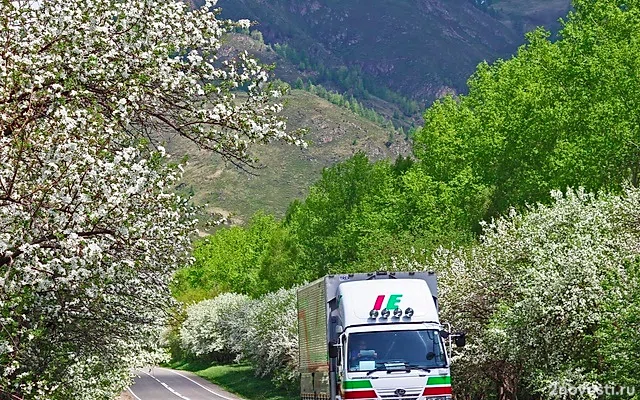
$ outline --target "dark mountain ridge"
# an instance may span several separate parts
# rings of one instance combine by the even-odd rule
[[[220,0],[217,5],[222,8],[222,16],[234,19],[247,18],[256,21],[267,43],[284,43],[331,68],[345,66],[356,69],[379,84],[421,102],[428,103],[448,91],[464,92],[466,88],[466,81],[480,61],[509,57],[524,40],[518,26],[493,8],[481,9],[468,0],[397,0],[393,2],[378,0]],[[513,7],[518,0],[496,2],[495,7]],[[542,8],[569,2],[568,0],[543,1]]]

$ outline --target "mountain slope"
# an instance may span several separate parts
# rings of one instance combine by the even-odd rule
[[[523,33],[531,30],[538,26],[543,26],[553,31],[557,31],[560,27],[558,19],[566,16],[571,7],[571,0],[493,0],[488,7],[496,16],[500,21],[518,31]]]
[[[407,0],[383,3],[379,0],[342,2],[335,0],[220,0],[219,5],[224,8],[223,16],[236,19],[247,18],[260,21],[258,28],[269,41],[289,43],[329,68],[340,71],[345,65],[358,67],[363,75],[376,78],[382,87],[386,85],[427,102],[448,90],[464,91],[466,79],[480,60],[509,55],[523,39],[513,21],[548,21],[558,13],[564,16],[569,0],[493,0],[482,10],[467,0]],[[294,90],[288,98],[285,113],[291,129],[309,128],[309,149],[303,150],[288,146],[275,145],[257,148],[256,152],[264,166],[253,176],[226,165],[216,156],[200,152],[188,142],[173,139],[168,142],[168,149],[178,156],[189,154],[191,161],[179,190],[193,194],[196,204],[209,204],[208,210],[233,215],[235,223],[241,223],[258,209],[282,215],[290,201],[304,196],[310,184],[319,178],[322,168],[347,158],[360,149],[374,158],[390,158],[409,153],[409,145],[402,136],[308,92]],[[318,73],[283,55],[276,46],[265,45],[257,35],[230,34],[220,52],[223,58],[233,57],[238,50],[246,50],[266,63],[276,64],[275,77],[291,82],[297,79],[318,81]],[[361,102],[405,127],[419,121],[420,112],[408,113],[398,102],[369,93]],[[339,83],[321,82],[329,88],[340,90]]]
[[[305,196],[310,185],[320,178],[322,169],[348,158],[357,151],[363,151],[374,159],[386,158],[395,159],[399,154],[409,154],[409,146],[402,136],[383,128],[313,94],[300,90],[293,90],[285,99],[284,116],[288,118],[289,129],[306,128],[310,129],[305,140],[310,144],[306,150],[291,146],[274,144],[255,148],[255,153],[263,166],[253,171],[253,176],[221,161],[219,157],[208,152],[199,151],[192,143],[180,138],[165,138],[167,150],[175,157],[190,156],[182,184],[177,188],[182,192],[193,194],[194,203],[201,205],[208,204],[207,210],[225,215],[232,214],[232,222],[241,223],[259,209],[282,216],[291,201]]]
[[[314,79],[316,74],[312,71],[302,71],[292,62],[274,49],[274,47],[256,39],[254,35],[262,35],[255,29],[251,35],[236,33],[229,34],[225,38],[225,43],[219,54],[224,58],[232,58],[240,51],[245,51],[265,64],[275,66],[273,74],[276,78],[293,84],[298,79],[305,83]],[[358,99],[365,107],[375,111],[388,120],[393,122],[396,127],[408,127],[422,124],[421,115],[425,107],[417,107],[413,113],[406,114],[400,105],[392,100],[385,100],[370,94],[364,99]],[[341,88],[332,82],[322,82],[327,89],[333,92],[342,93]]]
[[[236,19],[247,18],[260,22],[258,28],[264,35],[267,42],[287,43],[299,51],[304,51],[312,58],[321,60],[327,65],[336,68],[343,65],[359,69],[380,84],[421,101],[431,101],[443,92],[449,90],[464,91],[467,79],[480,61],[510,56],[523,41],[522,33],[495,17],[473,5],[469,0],[406,0],[389,2],[381,0],[220,0],[218,4],[222,9],[222,16]],[[507,8],[515,4],[514,0],[504,0],[502,6]]]

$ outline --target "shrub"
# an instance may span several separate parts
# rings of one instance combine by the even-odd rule
[[[180,330],[180,337],[183,349],[188,353],[201,357],[210,357],[217,361],[231,361],[239,351],[237,344],[239,327],[243,324],[244,318],[242,314],[252,302],[247,295],[232,293],[224,293],[212,299],[202,301],[187,308],[187,317]]]
[[[485,226],[481,243],[473,248],[454,251],[441,251],[434,259],[434,268],[439,270],[443,317],[469,333],[468,345],[460,354],[453,373],[457,380],[470,384],[456,386],[472,397],[498,389],[502,398],[526,397],[549,393],[550,388],[560,385],[591,386],[598,384],[636,385],[640,383],[640,363],[634,355],[640,351],[637,311],[640,307],[638,294],[640,255],[640,190],[632,189],[623,196],[594,196],[581,191],[553,192],[554,205],[532,207],[527,214],[512,213]]]
[[[297,372],[298,354],[296,292],[297,288],[283,289],[268,294],[253,303],[247,315],[244,340],[242,342],[241,358],[248,361],[255,366],[257,376],[271,376],[276,385],[283,386],[288,383],[293,382],[297,379]]]
[[[296,288],[279,290],[268,294],[257,300],[252,300],[244,295],[232,293],[222,294],[211,300],[205,300],[187,308],[187,317],[180,329],[180,337],[183,351],[200,359],[228,362],[232,360],[249,362],[255,369],[256,375],[264,377],[271,377],[276,385],[281,387],[296,381],[298,356],[296,296]]]

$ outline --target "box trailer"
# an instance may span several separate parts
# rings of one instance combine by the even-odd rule
[[[446,350],[446,343],[450,349],[452,336],[438,318],[438,296],[436,275],[432,272],[376,272],[325,276],[299,289],[297,295],[299,338],[299,365],[301,385],[301,399],[306,400],[373,399],[402,400],[446,400],[452,395],[449,369],[450,357]],[[464,335],[456,335],[457,345],[464,345]]]

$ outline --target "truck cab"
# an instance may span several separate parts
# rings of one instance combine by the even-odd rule
[[[301,289],[298,293],[300,345],[301,398],[305,400],[330,399],[446,400],[452,395],[449,368],[450,361],[446,344],[450,337],[439,320],[437,302],[437,286],[435,274],[426,272],[409,273],[383,273],[328,276]],[[325,340],[326,356],[320,348],[320,340]],[[313,309],[317,303],[324,303]]]

